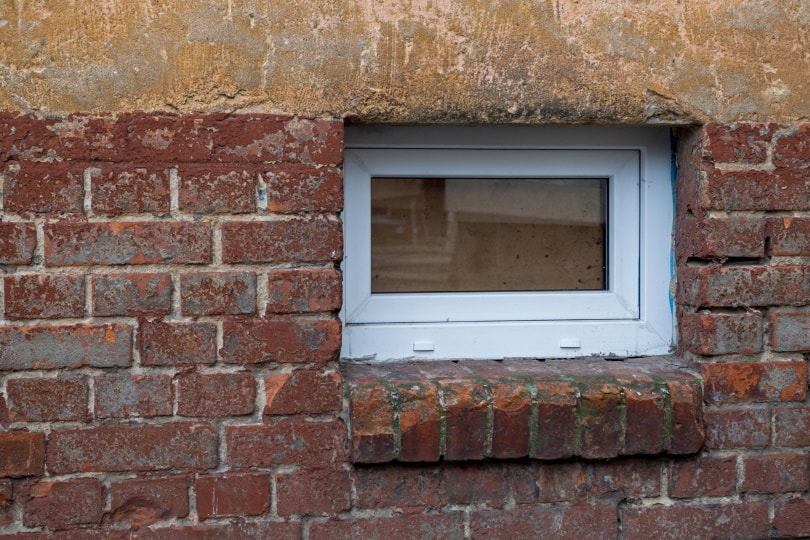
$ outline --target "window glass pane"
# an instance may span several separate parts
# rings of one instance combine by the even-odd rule
[[[606,245],[607,179],[557,179],[371,178],[371,288],[373,293],[402,292],[444,292],[604,290],[606,281]]]

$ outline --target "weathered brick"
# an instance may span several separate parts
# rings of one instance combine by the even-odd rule
[[[355,504],[360,509],[375,509],[405,507],[440,507],[447,503],[447,488],[444,478],[445,466],[439,467],[434,465],[420,466],[392,464],[387,466],[355,467],[352,471],[353,484],[356,496]]]
[[[810,460],[805,452],[796,454],[769,454],[743,457],[743,473],[744,477],[741,487],[741,492],[754,493],[773,493],[793,491],[806,491],[810,486],[810,472],[808,468]]]
[[[291,372],[274,374],[265,378],[266,400],[264,414],[275,415],[302,414],[300,413],[318,414],[339,411],[342,407],[341,376],[335,372],[324,373],[319,371],[309,370],[298,370]]]
[[[316,470],[310,470],[276,475],[277,507],[278,515],[287,516],[294,514],[304,514],[325,512],[332,514],[347,510],[351,507],[350,494],[351,486],[348,471]]]
[[[32,263],[34,251],[36,244],[36,236],[35,225],[32,223],[0,222],[0,264],[15,265],[26,265]]]
[[[776,502],[774,506],[774,512],[773,525],[778,535],[792,537],[805,537],[810,536],[810,499],[795,497],[789,499]]]
[[[728,496],[734,493],[737,481],[736,464],[736,456],[719,457],[704,456],[694,459],[673,461],[670,465],[669,472],[670,476],[669,487],[670,496],[676,498],[690,498],[706,496]]]
[[[62,482],[50,482],[42,481],[30,484],[24,497],[23,508],[23,524],[27,527],[47,527],[53,529],[60,529],[75,525],[86,524],[98,524],[101,520],[104,502],[102,487],[101,483],[96,479],[90,478],[80,478]]]
[[[691,258],[712,259],[722,259],[732,257],[762,258],[765,254],[765,220],[758,217],[713,218],[701,219],[693,217],[686,217],[678,222],[675,250],[679,261]]]
[[[174,526],[162,528],[139,529],[131,533],[126,540],[220,540],[225,538],[242,540],[263,539],[296,539],[301,537],[301,522],[276,522],[263,520],[254,522],[243,522],[237,521],[226,523],[198,525],[192,526]]]
[[[517,504],[538,503],[572,502],[584,499],[595,486],[587,462],[580,460],[572,462],[560,462],[551,464],[541,463],[530,469],[522,468],[515,475],[526,477],[526,483],[528,489],[519,490],[514,498]]]
[[[810,219],[799,217],[778,217],[767,219],[766,232],[769,238],[768,249],[768,255],[777,256],[798,256],[810,254]]]
[[[225,475],[200,477],[195,482],[196,499],[198,513],[201,519],[228,516],[245,516],[260,515],[268,511],[270,504],[270,475],[266,473],[230,473]],[[302,491],[309,491],[311,487]]]
[[[5,479],[0,479],[0,526],[4,526],[13,523],[15,518],[14,513],[14,508],[13,485],[11,480]]]
[[[116,141],[122,134],[112,117],[83,114],[71,114],[66,117],[58,118],[38,118],[33,115],[16,117],[9,123],[13,130],[13,143],[11,155],[24,159],[37,159],[47,157],[60,157],[64,159],[90,159],[94,160],[120,158],[121,144]]]
[[[29,422],[75,421],[84,422],[88,420],[88,387],[87,380],[83,377],[61,377],[57,378],[31,378],[9,379],[7,383],[7,394],[10,417],[12,421]]]
[[[301,467],[321,467],[334,466],[346,460],[347,429],[342,421],[318,422],[306,422],[302,420],[293,420],[271,420],[263,424],[227,426],[225,433],[228,452],[228,465],[237,468],[272,467],[280,465],[297,465]]]
[[[181,275],[181,290],[182,314],[194,316],[255,314],[256,310],[257,295],[256,288],[256,274],[252,272],[206,272]]]
[[[623,388],[626,421],[623,445],[620,453],[624,455],[645,454],[658,454],[666,448],[666,435],[665,430],[666,422],[665,399],[661,388],[653,385],[639,386],[635,385],[629,388]]]
[[[587,459],[600,459],[616,457],[621,449],[622,426],[620,416],[621,393],[616,385],[606,382],[600,387],[591,387],[581,390],[578,413],[579,417],[580,434],[578,454]]]
[[[810,303],[810,275],[804,267],[796,266],[774,267],[757,266],[741,267],[729,267],[709,266],[698,268],[683,268],[679,271],[677,301],[686,305],[706,307],[737,307],[783,305],[804,305]]]
[[[298,213],[339,212],[343,207],[343,183],[340,169],[332,167],[322,167],[318,168],[298,165],[283,165],[275,167],[264,175],[267,193],[269,211],[281,213]]]
[[[71,368],[84,366],[103,367],[123,367],[131,364],[132,328],[126,325],[112,324],[110,325],[95,325],[16,327],[0,327],[0,370],[18,370]]]
[[[701,190],[701,201],[705,209],[729,211],[743,210],[764,211],[791,211],[806,210],[810,208],[810,199],[806,196],[809,171],[805,169],[747,170],[722,170],[715,168],[709,168]]]
[[[140,478],[130,478],[110,483],[112,520],[116,522],[125,522],[132,527],[147,526],[159,520],[168,520],[187,516],[189,511],[188,490],[190,482],[187,476],[172,476],[168,477]]]
[[[770,339],[770,345],[773,350],[788,352],[810,350],[810,313],[797,312],[799,313],[772,313],[769,317]]]
[[[454,463],[443,466],[441,470],[444,493],[442,498],[449,504],[480,504],[497,508],[503,507],[509,493],[509,483],[505,468],[499,464],[489,464],[482,466],[478,463]]]
[[[541,459],[563,459],[573,456],[576,451],[577,413],[577,403],[576,390],[570,383],[546,381],[537,385],[538,395],[538,420],[536,439],[532,456]]]
[[[764,362],[736,362],[705,364],[701,365],[701,372],[705,381],[706,400],[711,403],[755,402],[772,401],[804,401],[807,396],[808,377],[807,370],[807,361]]]
[[[342,228],[340,222],[319,216],[304,218],[299,217],[277,221],[225,222],[222,227],[222,255],[224,263],[300,262],[337,261],[342,258]]]
[[[268,277],[269,285],[269,300],[267,306],[267,313],[294,313],[339,310],[342,302],[342,281],[341,274],[334,270],[295,270],[277,270],[270,273]]]
[[[665,506],[659,505],[644,507],[626,507],[621,510],[623,538],[630,540],[668,539],[679,540],[685,538],[714,538],[718,537],[757,540],[768,536],[769,525],[767,504],[762,502],[744,502],[742,503],[727,503],[720,505],[679,505]]]
[[[4,172],[4,211],[25,215],[45,215],[52,216],[81,214],[83,210],[83,201],[84,197],[83,178],[86,165],[69,162],[61,162],[43,163],[26,161],[15,165],[16,169],[7,167]]]
[[[211,323],[179,323],[149,322],[143,321],[140,325],[139,338],[141,361],[142,365],[149,366],[179,366],[199,364],[213,364],[216,360],[216,326]]]
[[[177,414],[181,416],[202,417],[214,417],[232,415],[245,415],[254,412],[256,393],[255,380],[250,372],[239,372],[237,373],[215,373],[205,374],[195,373],[181,374],[177,381]]]
[[[705,411],[704,418],[706,425],[706,446],[710,449],[739,448],[753,448],[769,446],[771,437],[770,412],[762,409],[722,409]]]
[[[5,305],[5,316],[9,319],[42,319],[72,317],[80,317],[84,315],[85,293],[85,276],[54,275],[38,274],[9,276],[4,279]]]
[[[97,214],[111,216],[125,214],[148,213],[162,214],[170,212],[170,202],[169,177],[166,167],[158,165],[125,163],[120,164],[97,163],[91,170],[91,209]]]
[[[373,517],[353,518],[342,520],[335,518],[325,521],[315,522],[311,525],[309,539],[314,540],[352,540],[361,538],[365,540],[388,540],[396,538],[411,538],[417,530],[420,540],[462,540],[464,536],[463,514],[459,511],[441,514],[399,514],[392,517]]]
[[[169,423],[158,425],[121,425],[102,426],[84,429],[59,430],[51,433],[47,450],[47,469],[55,474],[98,471],[105,472],[153,471],[171,469],[211,469],[217,464],[217,435],[210,426],[185,423]]]
[[[671,380],[666,381],[666,389],[670,397],[671,426],[667,426],[670,434],[667,449],[669,453],[679,455],[697,453],[705,443],[705,431],[702,411],[703,394],[700,382],[695,378],[689,381]]]
[[[211,263],[212,258],[212,235],[209,223],[185,222],[133,222],[87,223],[57,222],[45,224],[45,264],[54,266],[115,265],[158,264],[162,263],[179,264]]]
[[[395,386],[398,397],[397,402],[397,410],[399,419],[400,449],[398,457],[399,461],[438,461],[441,454],[441,424],[439,392],[434,384],[423,377],[410,377],[395,373],[388,374],[388,380]],[[386,407],[379,412],[384,415],[388,412]]]
[[[116,373],[107,375],[98,376],[94,378],[95,392],[95,402],[94,413],[97,418],[125,418],[135,416],[147,417],[152,416],[163,416],[172,414],[172,381],[170,375],[134,375],[127,373]]]
[[[655,460],[641,460],[635,457],[631,457],[594,463],[592,484],[586,486],[592,493],[596,493],[600,498],[621,501],[640,498],[655,497],[661,495],[661,464]],[[547,467],[555,467],[555,463]]]
[[[790,132],[783,134],[776,139],[773,154],[773,162],[776,167],[788,167],[805,168],[810,160],[810,124],[804,123],[790,130]]]
[[[45,450],[45,436],[41,433],[33,433],[18,431],[11,432],[0,432],[0,477],[21,477],[42,475],[44,470]]]
[[[710,123],[705,126],[705,136],[703,149],[705,158],[717,162],[756,164],[763,164],[767,158],[767,149],[775,133],[779,126],[777,124],[743,123],[730,126],[714,123]]]
[[[702,355],[743,354],[750,354],[761,352],[763,347],[763,316],[757,312],[729,313],[713,313],[705,311],[695,313],[683,313],[680,319],[679,334],[679,340],[682,350]]]
[[[94,276],[92,282],[93,286],[92,299],[94,316],[152,316],[157,317],[165,315],[171,311],[172,293],[172,283],[170,274],[112,274]]]
[[[353,462],[366,463],[381,463],[391,461],[397,457],[396,438],[394,427],[394,412],[391,392],[386,386],[378,384],[378,380],[372,380],[365,384],[351,384],[350,389],[350,401],[349,410],[352,433],[351,442],[351,454]],[[438,440],[435,449],[435,454],[439,455]],[[431,451],[429,447],[424,451]]]
[[[120,131],[124,147],[120,150],[132,160],[143,162],[154,161],[180,162],[185,161],[205,161],[211,158],[212,133],[204,125],[206,118],[202,115],[178,115],[167,113],[128,112],[118,115],[116,126]],[[223,116],[208,117],[209,122],[214,123]]]
[[[599,503],[595,504],[578,503],[570,505],[549,507],[537,506],[519,507],[513,510],[485,510],[473,511],[471,515],[471,526],[472,536],[476,538],[528,538],[541,531],[544,539],[563,540],[581,539],[585,530],[591,539],[612,539],[616,537],[617,531],[616,516],[617,510],[614,504]]]
[[[178,167],[179,187],[179,210],[200,214],[219,213],[248,213],[256,211],[257,191],[261,169],[234,164],[202,163],[204,164],[183,164]]]
[[[774,411],[774,438],[776,446],[784,446],[795,447],[810,446],[810,408],[804,407],[799,408],[776,408]]]
[[[468,375],[463,372],[453,373],[452,368],[446,373],[438,374],[434,380],[439,386],[444,408],[446,441],[444,457],[449,460],[481,459],[486,456],[489,444],[488,413],[489,405],[487,396],[482,386],[470,383]],[[453,364],[444,366],[450,368]]]
[[[241,364],[252,364],[269,362],[288,363],[304,363],[313,362],[320,364],[336,359],[340,351],[341,325],[337,319],[324,320],[320,319],[226,319],[223,326],[224,341],[221,353],[223,359],[226,363]]]

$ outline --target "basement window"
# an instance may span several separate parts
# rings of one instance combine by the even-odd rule
[[[431,359],[495,359],[515,357],[553,358],[592,355],[636,356],[668,353],[673,337],[669,290],[672,219],[671,159],[669,130],[649,128],[425,127],[361,127],[347,128],[345,162],[345,226],[343,358],[384,361],[410,358]]]

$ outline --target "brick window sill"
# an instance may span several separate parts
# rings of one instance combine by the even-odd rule
[[[407,362],[375,365],[345,363],[342,367],[350,409],[352,458],[355,463],[414,462],[530,458],[547,460],[572,458],[607,459],[619,456],[664,454],[681,455],[699,452],[704,440],[701,379],[671,356],[614,361],[599,359],[577,360],[545,360]]]

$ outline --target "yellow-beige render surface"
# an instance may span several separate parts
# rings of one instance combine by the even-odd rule
[[[0,109],[48,115],[75,112],[113,113],[130,110],[275,112],[350,118],[371,122],[570,123],[680,124],[710,121],[807,121],[810,108],[810,2],[804,0],[105,0],[0,0]]]

